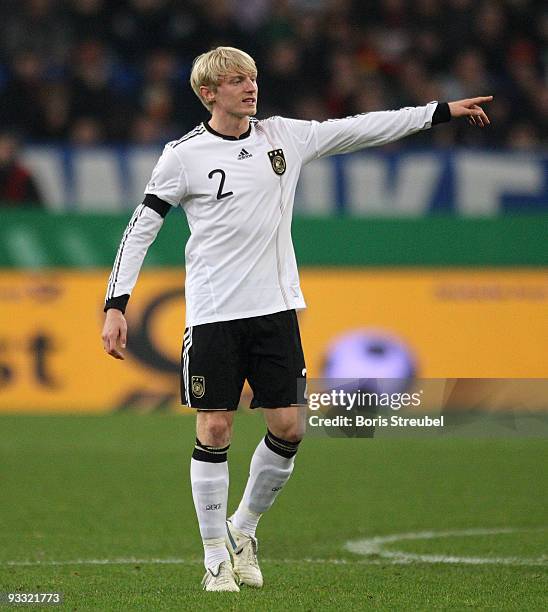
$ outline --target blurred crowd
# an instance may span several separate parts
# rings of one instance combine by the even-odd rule
[[[431,100],[453,100],[469,96],[493,94],[495,98],[488,111],[493,124],[486,130],[470,129],[466,122],[454,122],[428,135],[415,136],[415,144],[456,145],[535,149],[547,143],[548,89],[547,61],[548,5],[539,0],[164,0],[3,0],[0,4],[1,33],[0,38],[0,130],[10,129],[29,142],[70,142],[76,144],[121,143],[156,144],[178,137],[208,116],[187,84],[193,57],[219,44],[241,47],[256,58],[259,69],[259,118],[274,114],[318,120],[378,110],[423,104]]]

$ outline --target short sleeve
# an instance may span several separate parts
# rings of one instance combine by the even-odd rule
[[[185,195],[186,189],[186,184],[184,167],[177,154],[169,144],[165,146],[162,154],[153,170],[150,180],[145,189],[144,193],[154,195],[173,206],[178,206]]]

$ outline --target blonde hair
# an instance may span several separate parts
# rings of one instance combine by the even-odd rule
[[[231,47],[220,46],[196,57],[193,63],[190,79],[190,83],[193,90],[205,107],[211,112],[213,104],[206,102],[200,93],[200,87],[205,86],[215,91],[221,77],[226,75],[231,72],[256,76],[257,70],[254,59],[244,51]]]

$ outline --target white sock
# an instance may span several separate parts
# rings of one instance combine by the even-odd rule
[[[219,565],[219,564],[229,559],[229,554],[225,544],[224,537],[213,539],[203,540],[204,554],[204,564],[206,568],[211,568],[215,574]]]
[[[215,569],[219,563],[230,558],[224,542],[229,478],[228,465],[226,461],[219,463],[197,460],[192,457],[190,472],[193,498],[199,525],[200,533],[204,544],[205,562],[205,567]]]
[[[231,516],[232,523],[237,529],[246,534],[254,537],[256,532],[257,526],[262,514],[252,512],[244,505],[242,500],[238,508],[232,517]]]
[[[249,478],[241,501],[238,508],[232,518],[232,522],[235,527],[246,534],[254,537],[259,520],[262,514],[271,507],[278,494],[288,480],[293,470],[294,464],[294,454],[297,448],[298,444],[290,444],[294,448],[293,455],[289,457],[283,456],[269,448],[263,438],[257,447],[251,461]],[[271,440],[278,441],[280,440],[267,433]]]

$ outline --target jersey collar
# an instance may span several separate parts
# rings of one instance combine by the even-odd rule
[[[224,135],[218,132],[211,127],[207,121],[204,121],[203,124],[207,131],[208,131],[215,136],[219,137],[225,140],[235,141],[244,139],[250,136],[251,130],[251,121],[249,125],[248,130],[239,136],[239,137]]]

